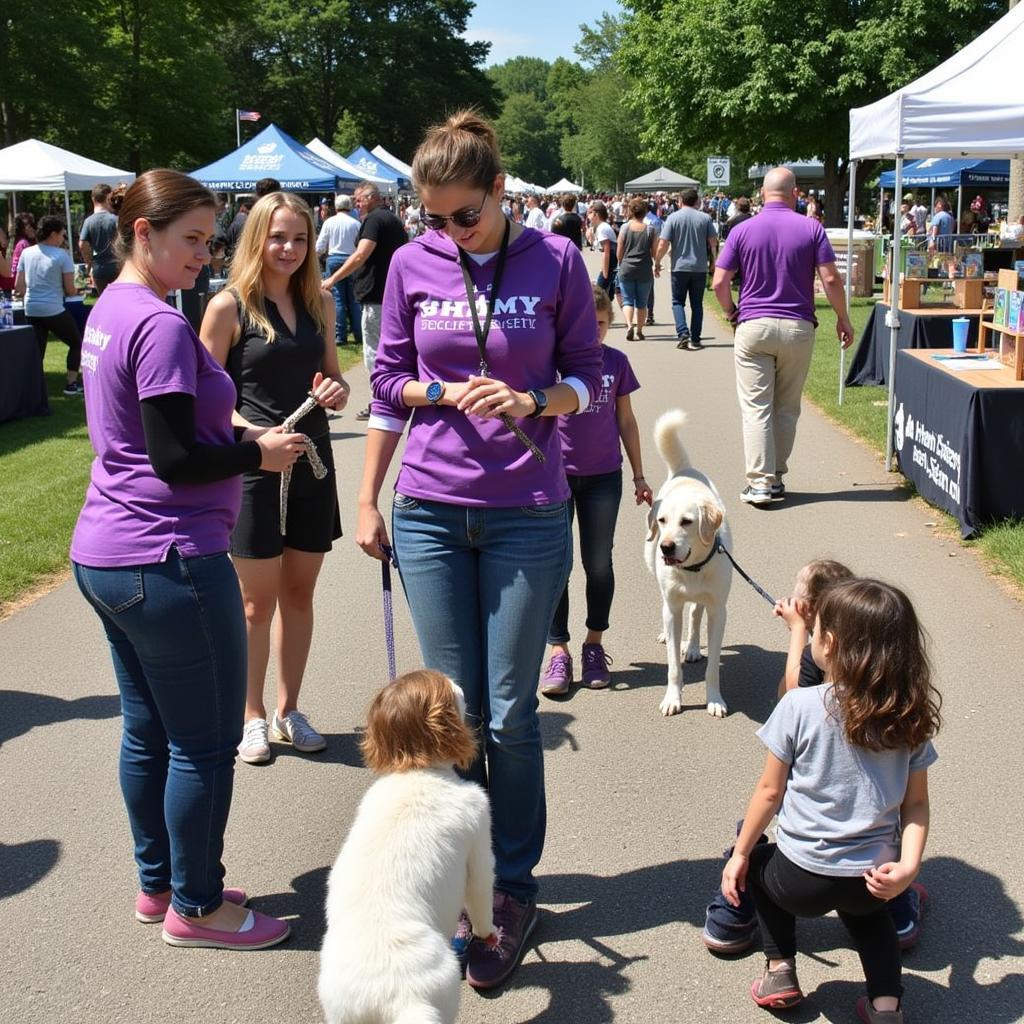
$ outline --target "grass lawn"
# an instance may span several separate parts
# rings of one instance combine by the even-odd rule
[[[845,389],[843,405],[838,405],[839,351],[835,333],[836,316],[825,299],[819,296],[816,303],[819,322],[819,341],[815,346],[805,391],[808,398],[829,417],[863,439],[881,454],[885,452],[887,404],[887,388],[868,386]],[[965,546],[980,551],[990,570],[1024,590],[1024,521],[1007,521],[986,529],[974,539],[960,542]],[[859,339],[869,317],[874,299],[852,299],[851,318],[855,331],[855,338]],[[935,515],[950,536],[959,538],[959,523],[937,508]],[[711,305],[721,316],[721,309],[712,293],[707,294]],[[856,341],[845,357],[847,369],[857,345]]]
[[[64,398],[66,346],[51,338],[44,364],[52,416],[25,419],[0,425],[0,618],[10,611],[13,601],[67,571],[70,537],[83,500],[93,454],[87,432],[82,398]],[[343,373],[361,360],[361,351],[351,344],[338,350]]]

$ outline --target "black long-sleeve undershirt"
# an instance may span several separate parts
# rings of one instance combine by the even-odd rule
[[[143,399],[140,404],[143,430],[147,454],[157,476],[166,483],[207,483],[221,480],[259,468],[263,453],[255,441],[221,445],[201,443],[195,440],[194,397],[184,393],[170,393]]]

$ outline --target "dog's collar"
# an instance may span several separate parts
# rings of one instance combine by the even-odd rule
[[[721,541],[719,536],[716,532],[715,538],[709,553],[701,562],[693,565],[686,565],[679,567],[687,571],[694,572],[698,571],[702,568],[717,554],[722,550]]]

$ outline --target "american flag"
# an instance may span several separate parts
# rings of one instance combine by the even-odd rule
[[[261,118],[261,114],[259,112],[248,110],[238,110],[237,115],[240,121],[258,122]]]

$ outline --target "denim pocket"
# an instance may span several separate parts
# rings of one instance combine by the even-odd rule
[[[90,601],[100,609],[112,615],[121,613],[144,600],[144,588],[141,567],[101,568],[78,566],[77,576]]]
[[[407,496],[395,491],[393,502],[393,506],[397,509],[409,511],[414,510],[420,507],[420,503],[418,499]]]
[[[520,511],[526,515],[537,518],[553,518],[564,512],[566,508],[566,502],[557,502],[555,503],[534,505],[528,506],[521,506]]]

